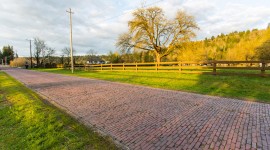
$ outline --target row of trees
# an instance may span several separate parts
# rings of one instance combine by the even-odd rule
[[[39,38],[35,38],[34,41],[34,53],[35,61],[38,67],[43,66],[41,67],[49,66],[52,64],[65,64],[69,65],[71,63],[70,58],[70,48],[66,47],[61,50],[62,53],[60,57],[52,56],[55,54],[56,50],[50,47],[46,44],[44,40],[42,40]],[[74,56],[74,63],[77,64],[84,64],[92,58],[95,57],[96,53],[97,52],[92,49],[90,49],[87,53],[87,55],[85,56]],[[73,50],[74,54],[76,51],[74,48]]]
[[[60,57],[54,56],[56,52],[57,51],[53,48],[47,45],[45,41],[37,37],[33,39],[34,43],[34,51],[33,49],[34,64],[38,67],[43,67],[50,66],[53,64],[63,64],[65,63],[70,64],[70,49],[68,48],[63,48],[62,51],[62,56]],[[30,59],[29,57],[28,59]]]
[[[64,63],[64,56],[62,57],[58,57],[54,56],[56,50],[48,46],[45,42],[45,41],[39,38],[34,38],[34,42],[33,59],[34,64],[38,67],[42,67],[49,66],[53,63],[57,64]],[[30,57],[28,58],[18,58],[18,55],[14,53],[13,46],[8,46],[10,45],[2,47],[4,48],[0,52],[0,60],[2,60],[0,63],[9,64],[10,64],[13,66],[23,66],[27,63],[30,64]],[[69,49],[65,48],[64,50],[63,48],[63,54],[67,56],[69,56]],[[68,61],[67,61],[68,63],[70,62]]]
[[[151,51],[138,51],[140,52],[135,51],[131,53],[125,53],[111,52],[107,55],[102,56],[103,59],[109,61],[107,62],[116,63],[126,63],[143,62],[154,62],[155,60],[155,56],[153,52]]]
[[[45,41],[37,37],[38,38],[34,38],[34,42],[33,57],[33,61],[37,68],[38,67],[51,67],[56,65],[54,64],[65,64],[69,65],[71,63],[70,60],[70,48],[66,47],[61,50],[61,56],[54,56],[56,52],[56,50],[55,49],[48,46]],[[90,49],[85,56],[74,56],[74,63],[77,64],[84,64],[88,61],[92,59],[90,58],[96,57],[97,52],[92,49]],[[15,61],[14,60],[14,64],[19,64],[16,62],[20,62],[20,65],[23,59],[19,59]],[[24,61],[27,62],[31,59],[30,58],[26,58],[28,59]],[[77,51],[73,49],[73,53]],[[16,66],[18,65],[13,65]]]
[[[181,48],[177,49],[175,53],[171,54],[174,59],[181,60],[247,60],[245,61],[254,60],[270,60],[269,53],[270,55],[270,48],[267,42],[270,38],[270,28],[265,30],[258,30],[238,32],[234,32],[226,35],[222,34],[212,38],[199,41],[192,41],[184,43]]]
[[[254,60],[270,60],[270,29],[260,30],[255,29],[251,31],[250,30],[239,32],[234,32],[227,34],[221,34],[215,37],[213,36],[200,41],[187,41],[182,43],[176,48],[167,56],[162,58],[162,61],[197,61],[220,60],[226,60],[230,61],[239,60],[243,60],[247,61]],[[110,53],[110,56],[114,56],[114,62],[148,62],[149,59],[145,59],[144,56],[151,56],[151,61],[155,61],[155,54],[151,51],[146,51],[134,49],[132,52],[126,53]],[[136,56],[140,55],[140,59]]]

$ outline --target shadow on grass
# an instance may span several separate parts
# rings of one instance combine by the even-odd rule
[[[220,96],[225,97],[234,98],[251,101],[265,102],[269,103],[270,101],[270,82],[269,78],[263,77],[257,77],[235,76],[225,76],[217,75],[219,76],[209,75],[200,75],[198,79],[198,83],[197,86],[203,89],[199,93],[210,95]]]
[[[146,76],[145,73],[129,73],[128,74],[107,72],[106,73],[98,72],[96,74],[101,74],[113,78],[109,80],[119,81],[119,80],[130,83],[134,83],[141,84],[154,87],[177,90],[198,93],[208,95],[219,96],[223,97],[240,99],[245,100],[252,101],[265,102],[270,103],[270,82],[269,77],[264,77],[233,75],[225,75],[227,76],[219,75],[204,75],[190,74],[168,73],[148,73]],[[118,79],[122,77],[127,79]]]

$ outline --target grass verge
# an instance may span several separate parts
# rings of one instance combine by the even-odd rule
[[[251,101],[266,102],[270,103],[270,82],[269,78],[257,77],[233,76],[218,76],[208,75],[188,74],[170,73],[166,73],[134,72],[113,72],[109,71],[99,72],[89,72],[77,70],[72,75],[69,70],[59,69],[37,69],[37,71],[41,71],[61,74],[70,75],[89,78],[93,78],[111,81],[127,83],[142,85],[159,88],[191,92],[209,95],[225,97],[234,98]]]
[[[109,138],[100,136],[99,134],[87,128],[56,108],[48,104],[45,104],[39,96],[8,75],[0,71],[0,143],[0,149],[103,149],[118,149]]]

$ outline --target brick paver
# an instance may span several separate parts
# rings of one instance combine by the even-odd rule
[[[145,150],[150,149],[249,149],[270,149],[270,105],[266,104],[202,95],[176,91],[165,90],[97,80],[66,76],[61,75],[16,69],[7,69],[7,73],[48,98],[52,102],[60,106],[85,123],[96,127],[119,141],[131,149],[141,149]]]

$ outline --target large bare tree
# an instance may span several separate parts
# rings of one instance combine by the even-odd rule
[[[166,18],[162,9],[158,7],[151,7],[149,8],[141,8],[137,10],[133,13],[133,19],[128,22],[129,32],[120,35],[116,44],[117,47],[122,51],[129,51],[134,48],[149,51],[153,51],[156,57],[157,63],[160,63],[162,58],[170,54],[181,42],[186,41],[195,36],[194,30],[199,28],[198,27],[193,16],[189,15],[183,11],[178,11],[174,19],[168,19]]]
[[[34,41],[34,47],[35,45],[34,54],[35,58],[37,62],[37,66],[40,66],[40,59],[41,55],[45,55],[45,51],[46,47],[45,41],[40,39],[41,38],[35,38]]]

